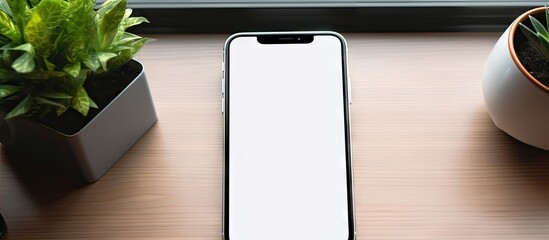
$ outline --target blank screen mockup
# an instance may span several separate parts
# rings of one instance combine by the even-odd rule
[[[262,44],[253,36],[243,36],[233,39],[229,45],[228,116],[228,158],[228,219],[229,223],[228,232],[230,240],[301,240],[305,239],[326,240],[345,240],[349,238],[349,217],[345,127],[344,72],[341,40],[331,35],[316,35],[311,43],[271,44]]]

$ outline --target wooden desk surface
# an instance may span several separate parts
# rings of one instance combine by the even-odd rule
[[[493,124],[486,111],[482,98],[481,81],[484,63],[499,33],[469,33],[427,34],[346,34],[350,50],[350,69],[353,90],[352,124],[358,239],[549,239],[549,153],[524,145],[501,132]],[[221,230],[222,202],[222,116],[220,112],[220,90],[222,47],[226,35],[161,35],[144,49],[137,58],[144,63],[160,120],[98,183],[82,186],[66,177],[44,173],[47,162],[42,166],[22,165],[0,153],[0,211],[6,218],[9,226],[8,239],[70,239],[80,238],[101,239],[219,239]]]

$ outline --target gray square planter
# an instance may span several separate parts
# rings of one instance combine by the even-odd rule
[[[94,117],[91,121],[75,134],[68,135],[36,122],[25,118],[19,118],[3,120],[5,113],[0,114],[0,141],[8,153],[42,158],[53,163],[64,165],[71,169],[76,169],[86,182],[93,183],[104,175],[156,122],[157,118],[153,102],[143,67],[139,62],[133,60],[128,63],[129,67],[137,69],[139,73],[131,83],[111,102]]]

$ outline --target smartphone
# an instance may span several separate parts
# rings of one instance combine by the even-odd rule
[[[340,34],[333,32],[272,32],[268,33],[241,33],[230,36],[224,45],[224,78],[222,82],[222,112],[224,116],[224,170],[223,239],[228,240],[344,240],[355,239],[351,138],[350,133],[350,94],[347,67],[347,43]]]

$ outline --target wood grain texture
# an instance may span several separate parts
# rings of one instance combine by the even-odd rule
[[[482,97],[481,80],[484,63],[499,33],[424,34],[344,34],[349,42],[353,100],[352,117],[357,231],[359,239],[549,239],[549,153],[525,145],[507,136],[495,127],[485,109]],[[47,160],[31,164],[10,158],[0,151],[0,211],[8,221],[9,229],[7,239],[219,239],[221,231],[222,195],[222,118],[220,112],[220,90],[222,47],[227,35],[157,35],[157,41],[147,45],[137,58],[144,64],[160,121],[96,184],[82,185],[70,177],[48,171]]]

